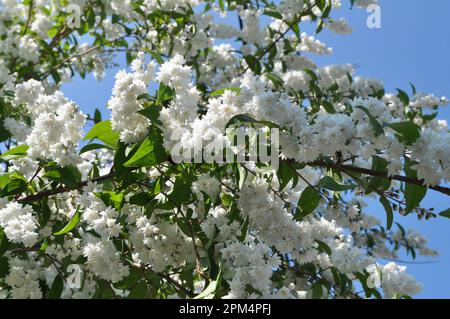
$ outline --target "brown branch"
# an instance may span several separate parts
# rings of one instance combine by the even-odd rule
[[[84,181],[77,184],[75,188],[65,186],[49,190],[42,191],[38,193],[17,200],[20,203],[22,203],[38,201],[45,198],[56,195],[68,192],[73,190],[80,189],[88,185],[90,181],[94,183],[102,183],[108,181],[112,179],[116,176],[116,172],[111,172],[111,173],[104,175],[92,180],[88,181]]]
[[[329,163],[319,161],[317,162],[309,163],[308,166],[313,166],[327,168],[336,169],[340,171],[348,171],[372,176],[377,177],[385,178],[391,181],[399,181],[415,185],[423,186],[449,196],[450,196],[450,188],[445,187],[441,186],[426,186],[423,180],[408,177],[399,175],[395,175],[389,176],[387,173],[359,167],[348,165]]]

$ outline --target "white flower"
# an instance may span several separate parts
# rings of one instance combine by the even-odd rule
[[[38,225],[35,217],[34,217],[32,208],[27,205],[23,206],[16,202],[11,202],[6,205],[6,207],[0,210],[0,224],[9,240],[14,243],[23,243],[26,247],[31,247],[38,241],[38,233],[36,232]]]

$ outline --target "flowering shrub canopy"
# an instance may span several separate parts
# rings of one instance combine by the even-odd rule
[[[400,298],[416,295],[422,288],[403,266],[382,260],[395,260],[402,249],[414,257],[436,255],[422,235],[401,226],[401,215],[414,214],[424,219],[450,217],[449,211],[439,213],[420,205],[428,190],[439,192],[446,198],[450,192],[444,185],[450,181],[450,137],[446,123],[437,119],[438,107],[448,104],[447,99],[408,90],[387,93],[379,80],[356,77],[353,65],[316,66],[312,56],[331,54],[333,50],[316,38],[324,28],[344,35],[352,30],[338,12],[348,7],[365,8],[377,0],[285,0],[279,1],[257,0],[71,0],[0,0],[0,131],[2,172],[0,178],[0,298]],[[58,89],[78,73],[82,78],[91,73],[101,80],[105,69],[114,65],[113,56],[124,51],[131,68],[118,72],[108,107],[112,116],[106,121],[98,110],[88,117]],[[224,149],[232,149],[232,158],[245,152],[256,131],[277,144],[270,163],[253,158],[243,162],[222,160]],[[386,220],[379,221],[365,211],[367,198],[375,198],[386,211]],[[214,160],[207,161],[203,146],[212,140],[223,142],[223,148],[214,148]],[[249,135],[242,145],[235,145],[229,128]],[[315,35],[303,32],[303,25],[315,25]],[[187,156],[180,148],[195,150]],[[175,160],[182,152],[184,161]]]

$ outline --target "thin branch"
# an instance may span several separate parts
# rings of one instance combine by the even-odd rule
[[[56,195],[69,192],[73,190],[80,189],[88,185],[89,182],[98,183],[102,183],[108,181],[112,179],[116,176],[116,172],[111,172],[111,173],[101,176],[95,179],[84,181],[77,184],[75,188],[65,186],[49,190],[42,191],[32,195],[22,198],[18,199],[18,203],[22,203],[38,201],[45,198]]]
[[[398,175],[394,175],[390,176],[385,172],[384,172],[348,165],[338,164],[319,161],[311,163],[307,165],[312,166],[335,169],[341,171],[349,171],[377,177],[385,178],[391,181],[399,181],[415,185],[423,186],[449,196],[450,196],[450,188],[445,187],[441,186],[427,186],[424,184],[424,180],[421,180],[404,176]]]

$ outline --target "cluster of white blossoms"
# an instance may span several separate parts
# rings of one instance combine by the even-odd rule
[[[417,294],[422,288],[422,286],[416,282],[414,278],[406,272],[406,266],[400,266],[393,262],[391,262],[379,268],[382,274],[380,283],[384,291],[387,298],[393,298],[397,295],[406,294]],[[370,267],[367,269],[371,270],[371,273],[378,271],[376,267]]]
[[[379,265],[381,258],[396,260],[404,250],[414,256],[437,256],[421,233],[394,225],[398,215],[407,213],[429,218],[438,216],[412,200],[399,175],[413,181],[419,194],[428,187],[445,193],[446,188],[436,186],[450,181],[450,140],[447,121],[437,119],[437,109],[448,104],[448,99],[414,91],[410,98],[405,92],[387,93],[379,80],[357,77],[355,68],[350,65],[317,65],[312,56],[331,54],[334,50],[297,24],[317,23],[317,31],[324,27],[342,35],[352,32],[345,19],[330,16],[345,5],[341,1],[283,0],[262,9],[251,1],[145,0],[138,5],[132,1],[70,1],[82,10],[81,26],[74,29],[60,24],[69,14],[65,5],[45,0],[33,1],[26,5],[14,0],[0,0],[0,134],[2,171],[0,178],[0,264],[0,272],[0,298],[101,298],[118,297],[166,298],[193,297],[204,291],[217,298],[363,298],[350,283],[380,276],[378,292],[388,299],[416,295],[422,286],[398,264]],[[215,155],[230,147],[235,155],[245,153],[246,145],[233,145],[234,137],[226,134],[230,125],[250,133],[249,125],[265,127],[261,130],[268,136],[274,126],[279,132],[278,168],[253,160],[243,163],[190,163],[209,141],[223,142]],[[101,116],[87,117],[59,89],[77,73],[83,77],[91,71],[98,80],[112,64],[114,51],[125,51],[131,69],[118,71],[107,106],[111,113],[110,122],[102,121]],[[366,196],[380,199],[388,214],[388,226],[367,212]],[[175,164],[174,151],[179,145],[193,151],[185,163]],[[93,121],[94,140],[82,143],[86,121]],[[355,0],[351,3],[364,9],[377,0]],[[212,293],[205,283],[218,285]]]
[[[276,256],[272,255],[269,247],[265,244],[252,242],[246,243],[235,242],[220,251],[221,256],[225,264],[229,269],[230,274],[226,274],[225,277],[232,277],[229,281],[230,289],[229,294],[224,298],[253,298],[270,296],[271,292],[271,277],[274,269],[279,266],[280,261]],[[252,291],[248,291],[249,287],[257,290],[262,296],[255,295]]]
[[[16,79],[15,75],[9,73],[9,71],[5,65],[5,62],[2,60],[0,60],[0,95],[4,92],[8,90],[13,90],[14,88],[14,83]]]
[[[87,268],[91,270],[95,274],[101,278],[112,282],[116,282],[126,277],[129,273],[129,268],[123,265],[120,259],[120,254],[116,249],[113,243],[107,240],[101,240],[91,237],[86,238],[87,243],[83,248],[83,254],[87,259]]]
[[[86,117],[73,102],[67,99],[61,91],[56,91],[51,94],[47,94],[43,85],[39,82],[35,80],[30,80],[20,84],[15,87],[15,98],[13,102],[17,110],[23,111],[23,115],[29,118],[31,123],[27,125],[23,119],[5,118],[4,123],[5,127],[9,130],[18,143],[25,144],[29,147],[28,153],[32,159],[53,160],[62,166],[74,164],[80,162],[77,152],[78,144],[83,135],[82,129],[84,126]]]
[[[19,203],[11,202],[6,204],[6,206],[0,210],[0,224],[9,240],[14,243],[23,243],[27,247],[31,247],[38,241],[38,235],[37,231],[38,225],[32,208],[29,205],[23,206]]]
[[[10,270],[8,275],[5,277],[5,281],[11,288],[11,293],[14,299],[39,299],[43,297],[42,290],[40,289],[39,280],[43,278],[40,272],[40,265],[31,257],[27,260],[16,258],[10,258],[9,263]]]
[[[137,113],[142,107],[138,97],[148,91],[148,86],[154,74],[155,65],[152,63],[146,64],[144,60],[145,56],[141,53],[137,59],[133,62],[132,67],[133,73],[128,73],[125,71],[120,71],[116,76],[116,80],[113,91],[113,96],[108,103],[108,107],[112,110],[111,120],[113,129],[120,133],[120,138],[123,143],[130,143],[142,140],[148,131],[149,123],[144,116]]]

